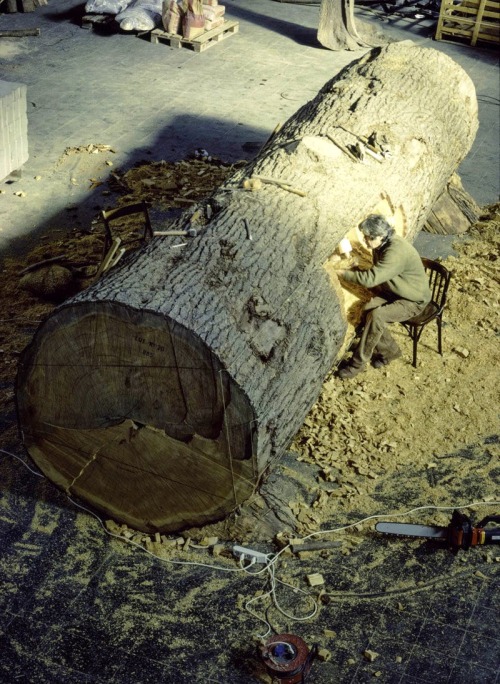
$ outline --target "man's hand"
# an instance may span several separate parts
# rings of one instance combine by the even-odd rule
[[[338,277],[343,278],[344,278],[347,271],[344,269],[342,270],[336,270]]]

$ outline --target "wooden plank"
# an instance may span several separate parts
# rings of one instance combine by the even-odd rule
[[[485,0],[481,0],[477,14],[476,23],[473,32],[471,43],[472,46],[475,46],[477,42],[479,32],[481,27],[481,23],[483,19],[483,16],[485,8]]]
[[[212,46],[232,35],[238,32],[239,28],[239,22],[235,21],[225,21],[223,25],[205,32],[195,39],[189,40],[178,34],[170,34],[160,29],[154,29],[150,34],[150,41],[153,43],[165,43],[171,47],[175,48],[179,48],[183,47],[194,50],[196,52],[202,52]]]
[[[19,37],[36,36],[40,35],[40,31],[39,27],[34,29],[22,29],[4,30],[0,30],[0,37]]]

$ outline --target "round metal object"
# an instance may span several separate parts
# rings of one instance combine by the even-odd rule
[[[301,684],[310,668],[311,662],[311,658],[309,658],[309,649],[305,642],[299,637],[291,634],[280,634],[269,638],[261,648],[262,657],[268,674],[280,680],[281,684]]]

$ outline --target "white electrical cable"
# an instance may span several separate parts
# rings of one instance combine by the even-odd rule
[[[301,621],[312,619],[316,614],[319,608],[317,602],[311,595],[304,591],[286,583],[277,580],[277,581],[290,587],[294,590],[305,594],[311,598],[315,605],[313,612],[308,616],[301,618],[288,614],[279,604],[276,597],[275,589],[276,585],[275,576],[275,566],[281,556],[292,544],[288,544],[271,558],[262,572],[268,570],[272,578],[272,582],[270,591],[263,595],[250,600],[245,606],[248,612],[268,626],[268,630],[265,635],[259,635],[260,638],[264,638],[271,632],[271,625],[248,608],[250,603],[268,596],[272,596],[274,604],[281,614],[294,621]],[[442,506],[428,505],[414,508],[403,513],[387,514],[377,514],[369,516],[354,523],[336,528],[314,532],[302,538],[302,541],[321,535],[340,532],[357,526],[370,520],[408,516],[418,511],[425,510],[451,510],[463,508],[470,508],[476,506],[489,506],[500,505],[498,501],[490,502],[474,502],[466,504],[453,506]]]
[[[99,516],[89,509],[77,503],[67,494],[67,499],[77,507],[85,511],[98,520],[106,534],[114,538],[118,539],[138,548],[159,561],[178,565],[197,566],[231,573],[232,572],[241,572],[244,568],[228,568],[221,566],[189,561],[179,561],[168,559],[158,557],[140,544],[120,535],[111,532],[107,529]]]
[[[295,621],[305,621],[313,618],[317,614],[319,607],[316,601],[308,592],[276,578],[276,582],[292,589],[294,592],[298,592],[308,597],[314,604],[314,608],[312,612],[308,615],[304,617],[299,617],[293,616],[289,614],[280,607],[277,603],[275,596],[273,596],[276,606],[281,613],[287,617]]]
[[[251,558],[249,565],[244,566],[244,554],[240,556],[238,569],[196,562],[182,561],[160,558],[139,544],[120,535],[110,532],[105,526],[101,518],[89,509],[77,503],[67,495],[68,499],[77,507],[95,517],[108,535],[136,547],[159,561],[179,565],[196,566],[226,572],[242,572],[251,576],[259,576],[266,573],[269,577],[270,588],[267,592],[248,600],[244,606],[248,613],[267,626],[267,632],[263,635],[257,635],[261,639],[265,638],[272,630],[271,624],[248,607],[255,602],[270,597],[278,611],[286,617],[294,621],[304,621],[312,619],[317,613],[319,607],[317,601],[307,592],[276,578],[276,565],[280,557],[292,545],[289,544],[275,554],[266,554],[266,562],[261,570],[251,572],[248,570],[256,564],[256,558]],[[420,506],[400,513],[384,514],[376,514],[369,516],[350,524],[331,529],[314,532],[302,538],[301,542],[314,537],[341,532],[358,526],[368,521],[398,517],[404,517],[423,510],[447,511],[457,509],[471,508],[477,506],[500,506],[500,501],[480,501],[450,506],[442,506],[430,505]],[[314,609],[310,614],[300,617],[287,613],[279,604],[276,594],[276,583],[281,584],[307,596],[314,604]],[[30,472],[39,477],[44,477],[44,475],[33,470],[19,456],[0,448],[0,452],[13,457],[25,466]]]
[[[447,506],[427,505],[414,508],[403,512],[399,512],[388,514],[376,514],[369,516],[350,524],[336,528],[325,530],[320,530],[312,533],[300,539],[300,541],[305,541],[314,537],[344,531],[358,526],[368,521],[398,517],[405,517],[419,511],[428,510],[446,511],[458,509],[471,508],[475,506],[500,506],[500,501],[483,501],[481,502],[473,502],[462,504],[458,504],[451,506]],[[291,547],[291,544],[288,544],[276,554],[270,562],[275,563],[280,555],[284,553],[287,549]]]
[[[106,534],[114,538],[118,539],[138,548],[148,554],[152,556],[157,560],[174,564],[198,566],[228,572],[240,572],[244,568],[226,568],[222,566],[185,561],[178,561],[160,558],[146,549],[142,545],[135,542],[120,535],[110,532],[105,526],[101,518],[92,511],[73,500],[68,494],[67,499],[75,506],[88,513],[94,517],[101,525]],[[0,448],[0,452],[9,456],[20,462],[25,468],[38,477],[46,478],[43,474],[36,471],[29,467],[25,461],[15,454]]]
[[[179,565],[194,566],[207,568],[230,573],[239,572],[243,572],[248,575],[255,576],[259,576],[263,574],[268,574],[271,582],[271,589],[263,595],[254,598],[247,602],[245,606],[246,610],[257,619],[265,623],[268,627],[268,631],[265,636],[270,633],[271,627],[267,621],[261,618],[253,611],[248,608],[249,604],[255,601],[266,597],[271,596],[276,607],[281,612],[287,617],[294,620],[306,620],[311,618],[316,614],[318,607],[314,600],[315,606],[314,610],[310,615],[303,618],[297,618],[287,613],[280,607],[276,595],[276,582],[280,583],[304,594],[309,595],[305,591],[295,588],[290,585],[275,578],[274,558],[272,554],[266,554],[267,562],[261,570],[251,572],[248,570],[256,564],[256,558],[252,558],[248,566],[243,566],[244,556],[240,556],[239,568],[227,568],[222,566],[196,562],[184,561],[179,561],[160,558],[140,544],[115,533],[110,532],[105,526],[101,518],[89,509],[73,500],[68,494],[67,499],[74,505],[94,517],[100,524],[107,535],[125,542],[141,550],[159,561]],[[17,455],[0,448],[0,452],[5,454],[17,460],[28,470],[37,477],[46,477],[41,473],[37,472],[28,466],[26,462]]]
[[[17,460],[25,466],[25,468],[38,477],[40,477],[44,478],[45,476],[41,473],[34,470],[21,458],[15,454],[0,448],[0,452],[12,457],[13,458]]]

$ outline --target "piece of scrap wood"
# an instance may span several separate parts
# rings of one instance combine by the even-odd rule
[[[296,553],[304,551],[312,551],[329,549],[336,548],[342,546],[342,542],[338,541],[315,541],[303,543],[291,543],[292,552]]]
[[[303,197],[307,197],[307,193],[299,189],[295,188],[288,183],[284,181],[279,180],[258,175],[252,177],[255,179],[257,179],[265,183],[272,184],[277,186],[285,190]]]
[[[316,586],[322,585],[324,584],[324,580],[323,576],[319,573],[315,573],[307,575],[307,580],[309,584],[311,587]]]
[[[40,35],[40,28],[36,28],[32,29],[20,29],[0,30],[0,37],[19,37],[36,36]]]
[[[326,137],[345,154],[350,157],[353,161],[358,162],[360,162],[360,159],[353,154],[350,150],[335,139],[334,137],[327,133]]]
[[[36,263],[30,265],[23,269],[18,275],[23,275],[39,268],[45,266],[49,264],[53,264],[68,260],[68,257],[65,255],[49,258]]]

